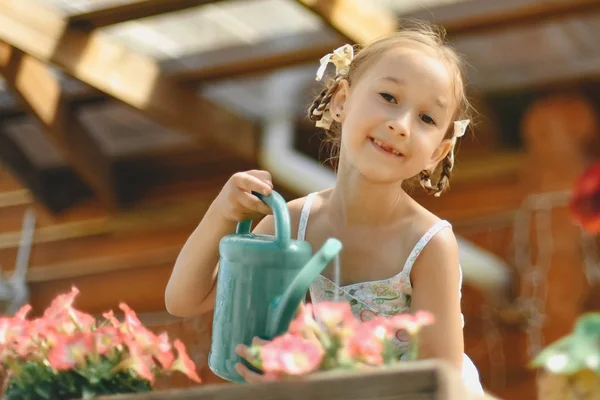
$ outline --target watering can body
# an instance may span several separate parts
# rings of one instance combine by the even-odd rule
[[[250,368],[254,369],[236,354],[235,349],[238,344],[250,345],[254,336],[269,340],[285,332],[294,316],[296,310],[306,294],[309,285],[341,249],[341,245],[335,239],[314,257],[311,245],[305,241],[291,240],[289,214],[285,200],[277,193],[273,191],[269,196],[256,195],[273,210],[275,225],[275,236],[250,233],[251,221],[244,221],[239,223],[235,234],[225,236],[219,244],[220,260],[217,282],[211,348],[208,361],[210,369],[218,376],[231,382],[244,382],[243,378],[235,371],[235,365],[241,362]]]

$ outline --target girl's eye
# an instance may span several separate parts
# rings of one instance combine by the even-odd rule
[[[380,93],[380,96],[385,100],[392,103],[396,103],[396,100],[394,96],[388,93]]]
[[[428,115],[424,114],[420,116],[423,122],[425,122],[427,124],[435,125],[435,121]]]

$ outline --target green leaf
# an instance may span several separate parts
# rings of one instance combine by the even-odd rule
[[[576,323],[574,330],[574,332],[577,337],[590,339],[591,340],[596,340],[600,339],[600,313],[586,313],[581,316]]]

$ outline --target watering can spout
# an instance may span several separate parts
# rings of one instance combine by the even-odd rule
[[[314,255],[294,279],[288,288],[279,298],[275,300],[269,320],[269,329],[271,337],[278,336],[286,331],[290,323],[294,318],[298,307],[305,297],[311,284],[322,272],[327,266],[340,252],[342,248],[341,242],[334,238],[330,238],[324,244]]]

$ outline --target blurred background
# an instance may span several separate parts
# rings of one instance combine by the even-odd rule
[[[40,314],[54,296],[75,286],[81,291],[74,306],[96,315],[126,301],[152,329],[164,330],[184,340],[205,382],[219,382],[206,365],[213,315],[184,319],[170,317],[164,307],[164,288],[179,250],[227,179],[235,172],[256,167],[272,172],[277,190],[289,199],[331,186],[334,174],[324,161],[319,133],[304,115],[318,87],[314,79],[320,57],[345,43],[365,43],[396,29],[412,18],[434,21],[446,29],[451,43],[468,61],[469,94],[479,114],[474,129],[461,141],[451,190],[438,199],[414,191],[414,196],[432,211],[451,222],[459,236],[464,277],[465,350],[479,368],[485,389],[504,399],[531,399],[536,397],[536,375],[526,364],[545,346],[570,331],[579,314],[600,308],[598,238],[579,228],[569,212],[568,201],[576,178],[600,154],[600,1],[585,0],[0,0],[0,262],[5,277],[0,284],[1,313],[10,314],[27,301]],[[189,385],[177,377],[161,382],[164,387]]]

